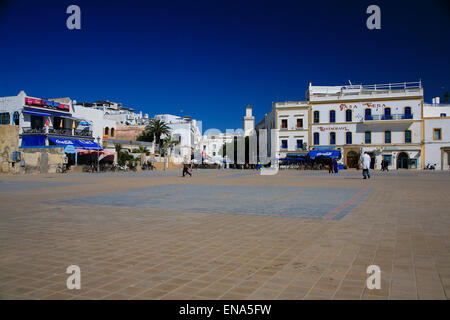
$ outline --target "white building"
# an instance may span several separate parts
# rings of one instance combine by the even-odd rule
[[[74,102],[74,107],[80,106],[91,109],[101,110],[105,119],[115,121],[118,126],[134,125],[145,125],[149,123],[148,114],[143,114],[142,112],[136,113],[134,108],[124,107],[122,103],[113,102],[105,100],[101,100],[94,103],[82,102]]]
[[[309,114],[309,104],[305,101],[289,101],[273,103],[270,113],[265,115],[264,119],[256,125],[256,130],[266,129],[267,141],[267,154],[271,161],[276,161],[280,159],[302,157],[306,156],[308,148],[309,132],[308,128]],[[261,161],[264,165],[269,159],[265,161]],[[263,155],[260,153],[261,160]]]
[[[202,139],[201,128],[201,122],[197,122],[196,120],[189,117],[183,117],[167,114],[162,114],[158,115],[155,115],[154,119],[158,120],[162,120],[170,129],[172,138],[178,140],[179,144],[174,148],[173,156],[178,156],[185,160],[190,160],[191,156],[194,152],[196,144],[197,146]],[[164,136],[161,137],[163,140]]]
[[[96,119],[89,120],[86,114],[82,113],[77,113],[72,106],[70,98],[52,99],[34,97],[28,96],[23,90],[16,96],[4,97],[0,98],[0,114],[1,124],[14,124],[19,126],[19,145],[23,148],[46,147],[63,147],[70,164],[77,164],[77,155],[82,154],[89,154],[101,149],[103,134],[102,122],[97,122]],[[107,154],[103,150],[102,154]],[[97,141],[96,137],[100,137]]]
[[[101,141],[102,142],[115,137],[116,121],[108,119],[104,116],[103,110],[81,106],[82,105],[74,105],[73,108],[73,115],[78,118],[83,119],[89,123],[90,130],[92,133],[92,135],[96,140],[99,136]],[[82,128],[83,126],[79,124],[79,127]]]
[[[310,106],[310,139],[309,144],[312,149],[329,149],[340,150],[342,154],[341,162],[351,168],[358,166],[358,161],[362,152],[368,152],[372,159],[371,167],[380,169],[382,160],[388,161],[390,169],[405,168],[422,168],[424,149],[422,139],[423,89],[420,82],[376,85],[316,86],[309,85],[307,96]]]
[[[224,158],[222,153],[224,144],[231,143],[236,135],[229,133],[224,133],[213,130],[205,133],[202,137],[201,141],[196,145],[194,153],[196,161],[201,162],[202,158],[204,162],[211,163],[223,163]]]
[[[450,104],[424,104],[424,117],[423,115],[424,126],[425,160],[424,159],[425,166],[429,164],[434,165],[436,170],[450,170]]]

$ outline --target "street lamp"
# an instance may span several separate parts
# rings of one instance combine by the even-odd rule
[[[100,172],[99,165],[99,161],[100,145],[100,138],[99,136],[96,138],[98,147],[97,160],[97,172]]]

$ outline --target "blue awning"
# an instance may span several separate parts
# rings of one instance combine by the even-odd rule
[[[51,115],[47,113],[34,111],[24,110],[23,113],[25,114],[32,115],[41,116],[45,116],[47,117]]]
[[[65,147],[69,145],[71,145],[76,148],[78,148],[80,147],[75,140],[70,139],[66,138],[61,138],[49,137],[49,141],[58,146]]]
[[[317,157],[327,157],[332,158],[339,159],[341,155],[339,150],[313,150],[309,152],[309,156],[311,159],[315,159]]]
[[[45,146],[46,136],[42,135],[43,136],[37,135],[31,135],[27,136],[23,136],[22,138],[21,147],[38,147]]]
[[[77,140],[78,144],[84,149],[86,149],[91,150],[89,149],[98,150],[102,150],[103,148],[97,144],[97,143],[92,140]]]

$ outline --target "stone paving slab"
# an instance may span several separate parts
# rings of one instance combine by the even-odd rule
[[[102,176],[62,174],[58,175],[0,176],[1,182],[12,186],[0,192],[0,199],[4,205],[0,211],[0,299],[295,299],[448,299],[450,291],[450,200],[448,193],[450,182],[448,173],[401,172],[402,177],[386,175],[377,179],[360,180],[358,171],[346,171],[343,177],[329,177],[320,172],[313,175],[286,170],[274,176],[243,175],[235,170],[199,170],[193,177],[184,179],[176,171],[148,179],[145,175],[118,175]],[[244,202],[242,193],[261,195],[259,201],[269,201],[276,209],[290,210],[310,201],[309,208],[316,206],[314,199],[337,204],[316,191],[331,190],[326,195],[331,199],[339,194],[343,202],[325,209],[336,210],[364,190],[368,190],[344,216],[329,220],[325,214],[319,217],[282,216],[236,213],[239,207],[249,210],[260,202]],[[67,290],[65,268],[74,264],[81,267],[81,290]],[[381,290],[366,289],[366,267],[373,264],[381,266]],[[75,199],[109,199],[114,202],[123,193],[125,201],[136,204],[104,206],[92,203],[69,203]],[[198,208],[206,210],[199,211],[187,200],[200,192]],[[151,201],[147,192],[156,189],[170,194],[159,195]],[[217,214],[225,202],[232,214]],[[176,198],[178,186],[184,189],[182,201]],[[31,181],[32,190],[15,186]],[[34,183],[50,180],[55,187]],[[219,178],[226,175],[235,175],[227,179]],[[138,201],[149,201],[143,207]],[[208,206],[208,196],[213,199]]]
[[[66,199],[59,203],[66,205],[78,205],[124,207],[132,207],[162,209],[175,211],[221,213],[279,216],[318,218],[327,219],[341,219],[356,206],[370,193],[371,189],[353,188],[311,188],[256,186],[198,185],[180,185],[171,184],[127,191],[123,191],[80,198]]]

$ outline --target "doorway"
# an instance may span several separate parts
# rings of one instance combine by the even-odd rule
[[[397,169],[408,169],[409,165],[409,157],[407,153],[403,152],[402,152],[397,155]]]
[[[347,154],[346,163],[348,168],[357,168],[358,166],[359,159],[359,155],[357,152],[353,151],[349,151]]]

